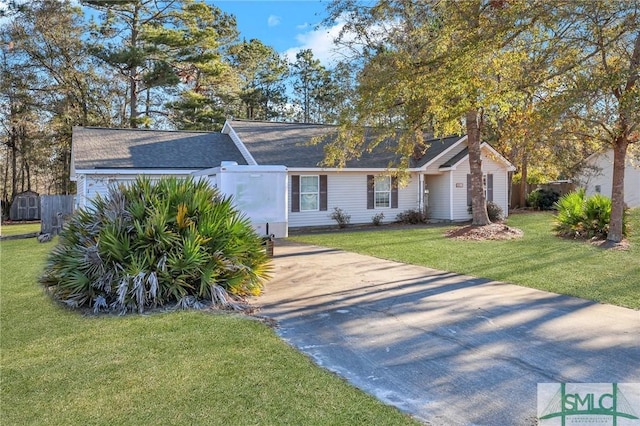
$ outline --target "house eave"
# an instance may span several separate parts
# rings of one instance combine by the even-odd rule
[[[516,167],[508,160],[501,154],[496,150],[489,144],[485,142],[481,143],[481,148],[485,148],[487,149],[495,156],[501,161],[504,163],[508,171],[515,171]]]
[[[354,167],[346,168],[333,168],[311,167],[287,167],[289,172],[351,172],[349,173],[358,172],[362,173],[369,172],[383,173],[390,172],[395,172],[401,170],[397,168],[352,168]],[[409,168],[405,169],[402,169],[408,172],[417,172],[421,171],[421,168]]]
[[[426,163],[421,167],[418,169],[423,171],[425,170],[430,166],[437,162],[437,161],[448,153],[455,148],[457,148],[460,144],[468,139],[468,135],[463,135],[465,136],[461,136],[459,140],[454,143],[435,157]]]
[[[482,142],[481,149],[484,148],[488,150],[499,160],[506,166],[506,171],[515,171],[516,167],[490,145],[486,142]],[[467,154],[455,163],[449,166],[443,167],[441,166],[437,169],[440,171],[450,171],[454,170],[463,162],[468,160],[469,155]]]
[[[127,169],[108,169],[76,169],[75,172],[76,176],[81,174],[88,175],[161,175],[165,174],[170,175],[188,175],[201,169],[192,168],[188,169],[133,169],[135,168]]]

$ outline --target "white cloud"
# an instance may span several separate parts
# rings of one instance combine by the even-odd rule
[[[296,55],[300,50],[311,49],[315,58],[319,60],[325,67],[330,66],[341,58],[340,49],[335,43],[335,39],[339,36],[340,32],[346,23],[343,19],[337,19],[332,27],[317,27],[306,24],[303,28],[298,27],[298,29],[313,28],[309,31],[297,34],[296,38],[298,45],[285,50],[284,55],[289,62],[295,62]]]
[[[270,15],[268,18],[267,22],[269,27],[274,27],[279,25],[280,23],[280,17],[275,15]]]

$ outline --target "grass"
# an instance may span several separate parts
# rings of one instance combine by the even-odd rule
[[[40,244],[32,239],[0,242],[1,277],[0,281],[0,425],[71,425],[156,424],[168,425],[331,424],[418,424],[409,417],[354,388],[333,374],[319,368],[308,359],[280,340],[273,330],[260,322],[240,316],[185,311],[139,316],[86,316],[61,308],[46,296],[36,281],[52,244]]]
[[[41,223],[17,223],[15,224],[3,224],[0,228],[0,236],[6,236],[26,234],[37,232],[41,230]]]
[[[548,291],[636,309],[640,309],[640,209],[633,209],[630,215],[631,233],[629,240],[632,247],[627,251],[604,250],[581,241],[567,240],[556,237],[552,232],[553,216],[549,213],[516,214],[508,218],[508,225],[522,229],[525,234],[522,239],[506,241],[461,241],[444,238],[444,232],[454,226],[383,228],[359,232],[333,232],[295,236],[292,240],[347,250],[382,258],[453,272],[503,281]]]

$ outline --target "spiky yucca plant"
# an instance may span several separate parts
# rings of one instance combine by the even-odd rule
[[[141,312],[159,306],[200,307],[210,304],[237,307],[237,299],[243,296],[260,294],[264,280],[269,277],[270,264],[260,238],[252,228],[248,219],[235,209],[229,197],[225,197],[205,182],[192,179],[165,178],[153,183],[147,178],[140,177],[134,183],[110,188],[107,197],[97,197],[88,208],[76,211],[61,234],[59,242],[50,255],[41,281],[57,299],[73,307],[91,307],[96,311]]]
[[[556,204],[557,212],[554,229],[558,234],[565,237],[582,238],[595,238],[602,239],[606,238],[609,228],[611,213],[611,199],[601,194],[595,194],[587,197],[583,188],[577,191],[571,192],[560,198]],[[623,235],[627,234],[627,221],[626,210],[623,219]]]

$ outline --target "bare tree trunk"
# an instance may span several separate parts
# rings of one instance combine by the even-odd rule
[[[8,206],[9,201],[8,194],[8,189],[9,167],[9,155],[7,155],[5,159],[4,176],[2,192],[2,200],[6,202]]]
[[[26,188],[27,192],[32,190],[31,181],[31,174],[30,167],[28,161],[23,158],[24,178],[26,181]]]
[[[520,207],[525,207],[527,200],[527,190],[528,168],[528,154],[525,152],[523,155],[521,166],[521,179],[519,195],[519,201]]]
[[[633,117],[630,113],[630,109],[623,103],[624,95],[619,86],[615,86],[613,90],[614,95],[618,101],[619,115],[617,124],[620,132],[614,142],[614,158],[612,184],[612,208],[607,241],[615,243],[621,242],[623,238],[624,200],[624,183],[627,149],[630,142],[630,137],[632,130]],[[640,65],[640,33],[637,33],[634,43],[634,48],[629,67],[629,76],[624,87],[625,93],[631,93],[638,88]]]
[[[137,97],[139,70],[137,65],[132,65],[129,71],[130,97],[130,118],[129,122],[131,128],[138,128],[138,111],[137,109],[138,101]],[[137,49],[138,29],[138,20],[139,6],[136,2],[133,17],[131,35],[131,49]]]
[[[486,198],[484,193],[480,139],[482,124],[482,112],[477,109],[470,109],[466,114],[467,142],[469,157],[471,180],[472,218],[472,225],[481,226],[490,224],[486,207]]]
[[[622,241],[623,237],[624,194],[624,178],[626,157],[626,153],[628,145],[628,140],[624,135],[620,135],[615,142],[614,149],[613,177],[612,178],[612,207],[609,230],[607,237],[608,241],[615,243]]]
[[[68,135],[64,143],[63,149],[63,153],[62,174],[59,178],[59,186],[58,191],[65,195],[69,195],[71,192],[70,172],[71,158],[71,135]]]
[[[17,132],[14,126],[10,131],[10,140],[12,168],[12,189],[10,197],[10,200],[13,201],[13,199],[17,193],[18,173],[17,172],[17,155],[18,151],[17,146]]]

